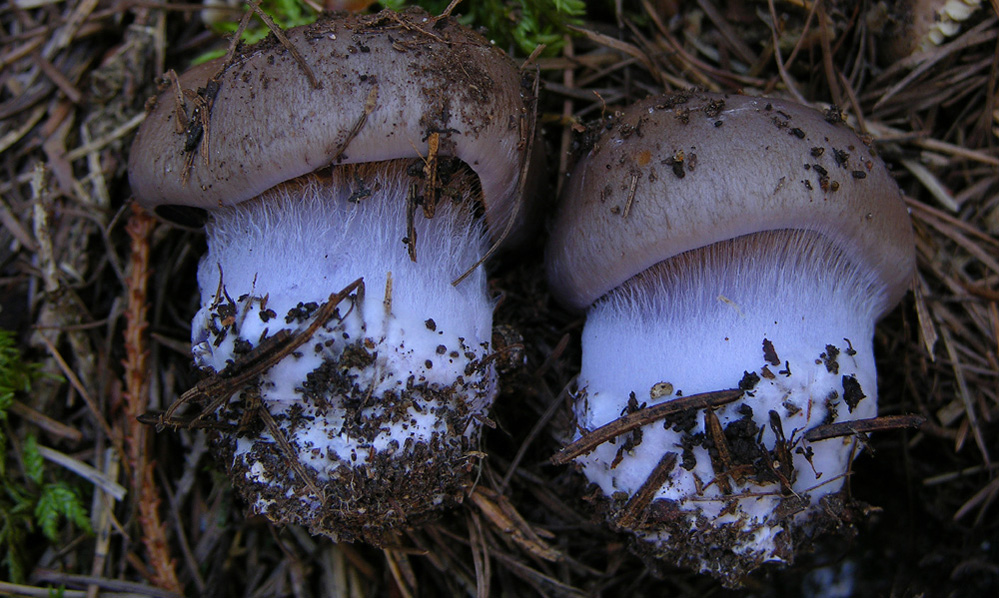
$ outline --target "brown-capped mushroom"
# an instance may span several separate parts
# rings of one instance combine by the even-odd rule
[[[887,14],[888,24],[883,47],[886,58],[890,61],[898,61],[918,52],[924,52],[941,45],[958,34],[963,25],[981,6],[981,0],[896,0],[889,5]]]
[[[790,561],[800,539],[842,514],[844,479],[859,445],[854,436],[808,441],[805,433],[823,424],[875,417],[877,389],[872,343],[874,322],[892,308],[906,292],[915,265],[911,224],[899,190],[880,159],[832,111],[827,115],[786,101],[688,92],[645,100],[621,113],[579,161],[564,192],[547,253],[547,269],[552,292],[570,308],[587,311],[581,368],[574,395],[578,438],[631,412],[696,394],[731,389],[744,391],[739,400],[707,410],[688,409],[602,444],[574,460],[606,498],[612,522],[636,535],[644,553],[717,576],[731,585],[765,561]]]
[[[200,264],[201,308],[191,325],[195,363],[223,380],[251,366],[270,345],[306,335],[307,341],[240,387],[231,388],[208,417],[223,429],[218,450],[250,509],[279,522],[297,522],[338,539],[386,542],[391,533],[461,499],[475,464],[480,427],[498,390],[491,345],[492,302],[481,262],[491,244],[523,225],[520,197],[529,168],[533,133],[531,89],[509,57],[449,18],[436,19],[417,9],[402,13],[330,18],[285,32],[289,45],[272,38],[242,50],[228,66],[218,60],[192,68],[161,93],[132,146],[129,167],[132,190],[144,206],[183,205],[208,209],[208,252]]]

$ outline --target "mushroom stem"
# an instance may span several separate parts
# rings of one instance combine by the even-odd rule
[[[362,277],[365,291],[341,302],[335,314],[300,350],[271,367],[251,389],[237,394],[216,416],[223,423],[245,426],[241,433],[224,435],[220,441],[232,476],[252,508],[277,520],[308,522],[313,530],[347,540],[359,537],[380,544],[378,534],[392,523],[409,524],[406,513],[418,515],[458,499],[483,418],[496,394],[496,374],[489,363],[492,311],[483,267],[456,287],[450,282],[481,258],[489,242],[475,213],[478,190],[475,176],[462,167],[434,190],[439,200],[432,219],[415,203],[431,201],[417,160],[399,161],[335,168],[330,176],[309,176],[278,187],[253,200],[214,211],[208,229],[209,250],[199,268],[202,307],[195,318],[192,332],[196,365],[217,371],[276,332],[307,327],[317,306],[337,290]],[[240,419],[255,402],[276,421],[277,431]],[[417,260],[409,257],[413,244],[403,237],[416,235]],[[323,505],[333,513],[317,519],[314,512]],[[287,471],[289,458],[302,463],[302,469]]]
[[[873,324],[883,300],[873,274],[850,263],[819,233],[786,230],[752,234],[687,252],[656,265],[608,294],[589,310],[582,340],[584,350],[575,412],[582,431],[593,430],[641,406],[723,388],[744,388],[744,399],[707,412],[694,411],[640,429],[577,459],[588,479],[599,486],[619,516],[630,498],[640,491],[665,453],[674,452],[681,456],[668,481],[659,488],[644,513],[623,518],[626,527],[647,543],[645,553],[715,575],[732,583],[765,561],[789,561],[798,539],[831,517],[823,499],[841,490],[857,445],[853,436],[808,443],[802,433],[819,425],[876,416],[876,376],[872,349]]]

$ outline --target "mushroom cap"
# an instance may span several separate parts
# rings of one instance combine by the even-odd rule
[[[897,0],[889,5],[888,21],[879,48],[886,65],[891,65],[914,54],[940,45],[948,38],[956,34],[960,27],[959,23],[969,18],[981,6],[981,0]]]
[[[563,194],[545,259],[550,285],[555,296],[570,308],[582,310],[630,278],[660,262],[687,251],[752,233],[785,229],[809,230],[827,237],[853,263],[877,273],[884,286],[877,312],[883,315],[905,294],[915,267],[914,243],[908,214],[899,189],[883,164],[849,127],[806,106],[780,100],[732,95],[683,92],[641,101],[623,112],[578,162]]]
[[[214,74],[219,85],[212,102],[206,130],[207,156],[202,155],[202,141],[178,123],[178,91],[172,83],[162,91],[138,133],[129,155],[129,178],[135,196],[143,206],[184,205],[208,209],[243,202],[280,183],[331,165],[427,157],[430,135],[439,133],[438,156],[455,156],[469,165],[480,178],[487,222],[495,238],[514,214],[534,132],[532,87],[523,84],[520,70],[503,52],[449,17],[435,21],[420,9],[398,13],[387,11],[374,15],[354,16],[334,15],[284,33],[318,79],[318,89],[287,48],[272,36],[260,43],[246,48],[221,72],[223,58],[195,66],[179,78],[189,118],[195,109],[194,90],[204,99],[212,98],[205,88]]]

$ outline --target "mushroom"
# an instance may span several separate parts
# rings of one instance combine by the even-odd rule
[[[963,23],[973,16],[981,6],[981,0],[896,0],[889,6],[887,29],[883,47],[885,57],[889,63],[894,63],[918,52],[925,52],[942,45],[960,32]]]
[[[637,536],[640,553],[714,575],[732,585],[763,562],[790,562],[799,543],[820,528],[839,525],[850,501],[842,490],[859,444],[854,436],[808,441],[806,432],[827,424],[875,417],[877,394],[873,342],[874,323],[900,301],[914,272],[914,249],[910,221],[899,190],[879,158],[832,111],[826,116],[808,107],[771,99],[686,92],[640,101],[606,124],[604,132],[577,164],[563,194],[546,255],[547,274],[553,295],[572,310],[586,310],[581,369],[573,392],[578,439],[629,414],[689,397],[684,409],[602,443],[574,460],[589,481],[601,490],[610,521]],[[709,404],[692,395],[725,390],[737,401]]]
[[[190,205],[208,211],[207,252],[199,266],[200,308],[191,324],[194,362],[212,377],[192,391],[204,410],[192,421],[221,429],[215,449],[250,509],[280,523],[298,523],[343,541],[391,542],[392,532],[461,500],[477,460],[477,441],[498,387],[491,338],[493,304],[482,263],[492,245],[511,244],[526,220],[519,201],[532,167],[533,98],[518,69],[504,53],[450,18],[434,19],[421,10],[365,16],[331,17],[284,32],[288,44],[272,38],[242,50],[229,65],[218,60],[192,68],[162,92],[141,128],[130,152],[129,172],[133,193],[144,206]],[[170,416],[161,423],[186,421]]]

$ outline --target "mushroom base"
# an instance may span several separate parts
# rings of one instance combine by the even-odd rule
[[[260,401],[258,387],[246,389],[217,414],[217,420],[242,430],[217,436],[213,446],[238,491],[247,502],[250,514],[261,514],[278,523],[305,525],[311,533],[327,535],[338,541],[362,541],[379,546],[395,543],[394,533],[432,518],[433,513],[461,502],[478,459],[477,444],[479,428],[494,385],[491,370],[480,360],[465,365],[469,375],[449,386],[414,382],[413,376],[400,388],[373,393],[352,374],[361,364],[376,361],[378,351],[370,349],[372,338],[346,346],[338,358],[328,359],[307,375],[304,401],[287,404]],[[266,407],[271,424],[252,412]],[[253,424],[244,424],[249,413]]]
[[[583,334],[583,359],[574,411],[583,434],[645,407],[704,392],[743,389],[742,399],[710,410],[686,410],[618,437],[575,460],[584,474],[606,497],[610,522],[638,538],[642,552],[677,565],[712,574],[731,586],[765,562],[791,562],[798,547],[817,531],[838,527],[844,510],[827,506],[849,502],[840,494],[859,445],[852,436],[809,442],[803,435],[816,426],[876,416],[876,390],[872,340],[876,301],[868,275],[842,260],[821,236],[809,233],[779,231],[754,235],[689,252],[658,265],[622,286],[591,308]]]
[[[692,519],[675,508],[675,503],[667,500],[656,500],[649,507],[647,517],[641,524],[646,531],[656,528],[670,528],[673,535],[668,539],[652,540],[640,530],[622,528],[614,523],[627,508],[627,501],[621,497],[615,498],[602,495],[597,489],[598,497],[593,500],[594,508],[619,530],[629,534],[628,546],[632,553],[639,557],[653,574],[662,579],[674,574],[678,568],[710,574],[726,587],[737,588],[742,586],[748,573],[766,563],[783,562],[790,564],[791,558],[815,547],[828,549],[819,540],[834,533],[840,541],[847,541],[856,535],[856,529],[851,522],[866,518],[870,506],[849,496],[842,490],[819,498],[816,505],[811,506],[807,520],[795,518],[804,508],[795,497],[788,497],[780,506],[779,516],[784,518],[786,540],[782,540],[782,546],[789,558],[785,561],[747,560],[746,556],[731,550],[731,545],[739,543],[742,532],[735,526],[718,525],[706,517],[696,517]],[[670,522],[680,516],[692,525],[683,528]],[[711,567],[704,568],[704,562],[711,562]]]
[[[284,185],[254,200],[216,212],[208,228],[209,251],[198,270],[203,304],[192,326],[195,363],[222,383],[263,362],[245,385],[231,387],[212,415],[221,431],[214,447],[251,511],[279,523],[297,523],[338,540],[387,544],[398,529],[426,520],[432,512],[460,501],[475,464],[479,433],[497,389],[490,347],[492,310],[481,265],[457,287],[451,283],[482,257],[487,243],[474,215],[474,182],[464,170],[440,176],[434,215],[428,218],[415,203],[430,196],[418,169],[408,163],[396,162],[370,166],[337,168],[328,178],[314,177]]]

